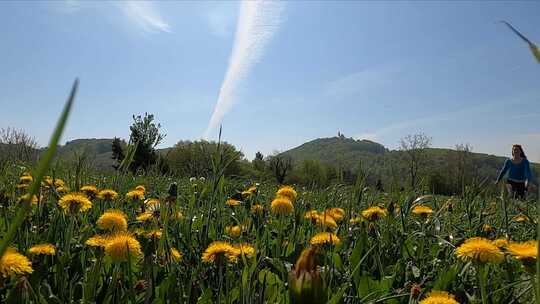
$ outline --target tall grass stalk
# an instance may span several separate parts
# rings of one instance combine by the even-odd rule
[[[37,195],[41,186],[41,182],[50,165],[64,129],[73,103],[77,92],[79,82],[77,78],[72,87],[71,92],[61,114],[49,143],[47,151],[38,164],[37,170],[35,171],[33,181],[30,186],[28,193],[30,199],[23,201],[10,225],[8,230],[0,242],[0,258],[4,254],[19,228],[22,224],[30,209],[31,203],[31,198],[35,195]]]

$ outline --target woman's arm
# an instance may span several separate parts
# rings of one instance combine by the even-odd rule
[[[533,175],[531,170],[530,167],[530,163],[527,161],[525,164],[525,177],[528,183],[531,182],[535,183],[533,184],[538,184],[536,180],[535,175]]]
[[[504,164],[502,168],[499,173],[497,178],[496,181],[498,183],[506,173],[508,171],[509,167],[509,160],[507,159]]]

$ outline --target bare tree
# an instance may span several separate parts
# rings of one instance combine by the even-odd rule
[[[469,170],[472,164],[472,149],[473,149],[471,145],[467,143],[463,144],[457,144],[455,147],[457,154],[455,165],[456,167],[456,180],[460,189],[462,194],[464,191],[465,185],[470,177]]]
[[[283,184],[286,177],[292,168],[292,160],[290,157],[286,156],[277,153],[273,156],[269,156],[267,161],[270,169],[279,184]]]
[[[427,160],[426,155],[426,149],[431,146],[431,138],[426,135],[422,133],[418,133],[420,134],[408,135],[400,139],[400,149],[405,152],[408,160],[408,169],[411,182],[411,187],[415,189],[418,181],[419,169],[425,165]]]
[[[26,133],[21,129],[17,129],[8,127],[0,129],[0,163],[3,164],[8,161],[17,162],[33,162],[37,160],[38,154],[37,143],[34,137],[32,137]]]

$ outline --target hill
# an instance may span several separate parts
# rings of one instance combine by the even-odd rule
[[[360,163],[363,171],[367,172],[372,184],[380,179],[385,184],[396,182],[396,175],[401,179],[398,183],[408,179],[407,156],[405,152],[400,150],[390,150],[378,143],[367,140],[357,140],[340,136],[327,138],[321,138],[310,141],[280,154],[291,158],[296,167],[301,166],[306,161],[316,161],[329,166],[341,168],[345,170],[356,171]],[[463,155],[454,149],[428,148],[426,152],[426,161],[424,169],[424,176],[428,176],[433,180],[441,183],[453,179],[463,171],[460,167]],[[466,156],[465,165],[461,165],[470,177],[479,180],[494,180],[506,157],[480,153],[469,152]],[[540,165],[533,163],[531,168],[536,172],[540,172]],[[443,187],[451,187],[447,185]]]
[[[65,159],[73,159],[79,156],[84,156],[90,164],[99,170],[112,170],[112,166],[114,163],[112,159],[112,143],[113,139],[100,139],[92,138],[90,139],[77,139],[66,142],[66,144],[58,147],[57,157]]]

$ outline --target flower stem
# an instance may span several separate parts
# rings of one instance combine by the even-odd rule
[[[483,264],[479,264],[477,267],[477,273],[478,281],[480,288],[481,297],[482,301],[482,304],[488,304],[487,297],[486,286],[486,282],[487,266]]]

